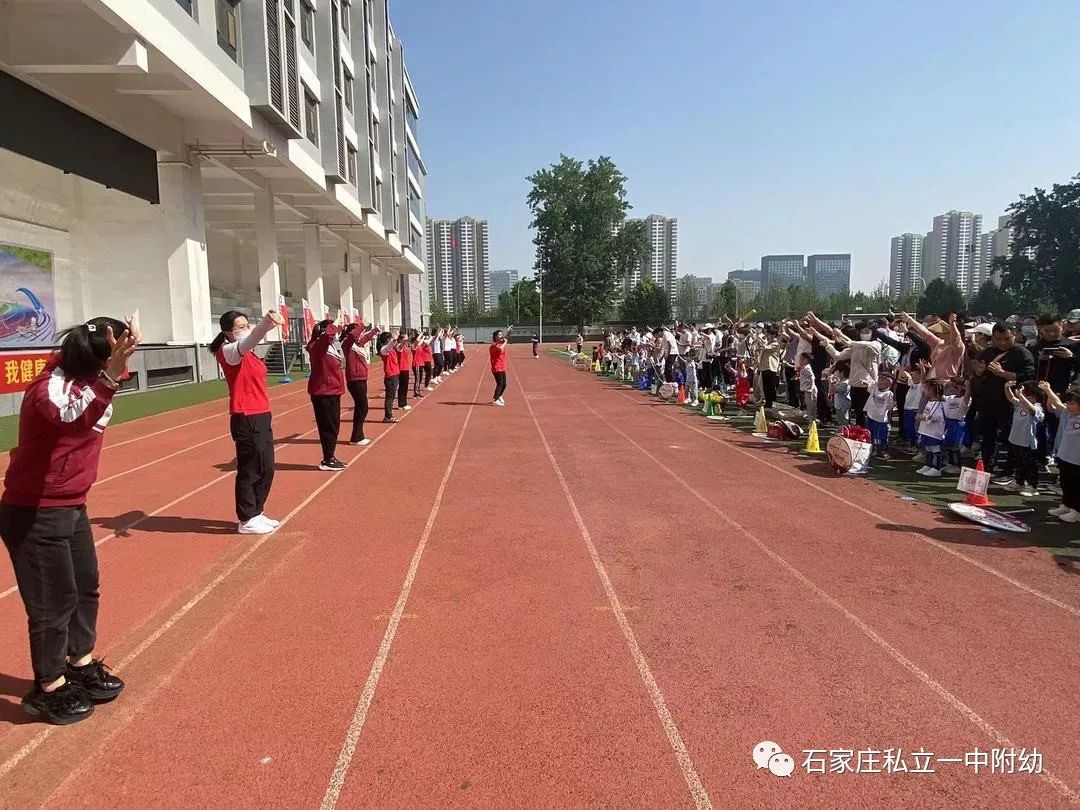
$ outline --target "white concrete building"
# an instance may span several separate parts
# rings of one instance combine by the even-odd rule
[[[498,308],[499,297],[502,293],[511,291],[518,282],[520,274],[518,270],[490,271],[487,289],[487,303],[486,307],[489,311]]]
[[[649,244],[650,252],[643,260],[638,268],[633,269],[624,281],[624,292],[627,292],[643,279],[649,278],[658,286],[666,290],[673,302],[676,292],[676,279],[678,275],[678,218],[652,214],[641,220],[630,219],[626,222],[644,222],[646,238]]]
[[[922,277],[926,285],[939,278],[957,286],[967,298],[978,290],[980,276],[979,261],[979,251],[982,215],[964,211],[953,210],[934,217],[932,231],[927,234],[922,250]]]
[[[902,298],[911,291],[921,293],[923,243],[925,238],[922,234],[906,233],[892,238],[890,250],[890,296],[895,300]]]
[[[0,128],[0,244],[33,251],[51,263],[52,321],[58,330],[97,315],[120,315],[139,307],[146,345],[135,365],[137,387],[217,375],[212,360],[195,352],[217,334],[217,317],[228,307],[254,313],[278,306],[280,296],[298,319],[305,298],[317,317],[342,310],[384,325],[417,324],[425,307],[423,275],[424,167],[418,142],[419,103],[389,18],[387,0],[290,0],[5,0],[0,7],[0,99],[19,121]],[[37,350],[2,335],[0,350]],[[0,416],[18,400],[8,397]]]
[[[430,302],[439,302],[448,312],[461,312],[474,300],[480,312],[488,307],[490,266],[488,221],[467,216],[454,220],[428,220],[426,232],[427,248],[428,293]]]

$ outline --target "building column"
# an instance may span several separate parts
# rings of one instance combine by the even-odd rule
[[[274,206],[274,196],[269,186],[255,190],[255,221],[257,264],[261,309],[257,318],[278,307],[278,300],[281,290],[278,261],[278,248],[276,238],[276,222]],[[276,328],[267,335],[269,341],[277,341],[281,339],[280,330]]]
[[[388,271],[388,278],[389,294],[391,314],[391,320],[400,327],[404,326],[401,287],[401,275],[397,273]]]
[[[355,249],[346,241],[344,245],[344,252],[343,259],[344,265],[341,269],[339,286],[340,292],[340,307],[343,314],[347,314],[351,320],[354,297],[352,267],[355,256]]]
[[[359,285],[359,307],[362,321],[369,324],[376,322],[375,312],[373,300],[373,284],[372,265],[369,253],[360,250],[359,257],[359,271],[358,275]]]
[[[382,325],[385,330],[390,328],[390,310],[388,292],[388,281],[389,275],[386,269],[373,263],[374,289],[374,303],[376,315],[376,323]]]
[[[304,225],[305,257],[305,297],[317,321],[321,318],[325,303],[325,292],[323,276],[320,231],[320,225]]]
[[[159,165],[163,232],[167,254],[168,288],[172,341],[186,343],[208,343],[213,337],[213,315],[211,311],[209,278],[200,166],[178,165]]]

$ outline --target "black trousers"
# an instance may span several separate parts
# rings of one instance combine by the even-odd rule
[[[865,407],[869,397],[869,392],[868,388],[864,388],[852,386],[850,390],[852,405],[852,412],[855,417],[856,424],[861,427],[865,427],[867,418],[865,412]]]
[[[236,445],[237,461],[237,474],[235,484],[236,515],[243,522],[262,514],[274,477],[274,443],[270,413],[253,415],[233,414],[230,419],[230,432]]]
[[[399,379],[398,375],[394,375],[385,377],[385,388],[384,417],[387,421],[393,419],[393,407],[395,398],[397,394]]]
[[[793,367],[785,366],[784,368],[786,380],[787,396],[788,405],[793,408],[800,408],[800,396],[798,375]]]
[[[494,400],[498,400],[502,398],[507,386],[507,376],[505,371],[493,371],[493,375],[495,382]]]
[[[779,376],[778,372],[763,370],[761,376],[765,408],[772,408],[775,403],[779,380]]]
[[[1057,413],[1047,409],[1044,422],[1039,426],[1038,433],[1038,457],[1040,466],[1044,466],[1048,463],[1050,455],[1052,454],[1054,442],[1060,422],[1060,418]]]
[[[353,425],[349,442],[357,442],[364,439],[364,425],[369,409],[367,385],[367,380],[352,380],[347,382],[347,389],[352,397],[354,405]]]
[[[423,366],[413,366],[413,391],[414,397],[420,396],[421,388],[423,384]]]
[[[670,383],[674,382],[674,355],[669,355],[664,357],[663,371],[664,381]]]
[[[1057,463],[1062,493],[1062,504],[1072,509],[1080,511],[1080,466],[1058,458]]]
[[[10,556],[28,621],[30,654],[35,679],[45,685],[66,674],[66,658],[80,658],[92,652],[95,644],[99,599],[98,563],[92,533],[85,506],[49,508],[19,507],[0,504],[0,534]]]
[[[702,390],[711,390],[713,386],[713,379],[712,358],[705,358],[698,372],[699,380],[699,385]]]
[[[433,363],[430,361],[426,361],[423,367],[424,375],[424,387],[430,387],[433,373]]]
[[[433,362],[434,366],[433,373],[435,377],[439,377],[442,374],[444,365],[444,356],[442,352],[433,353]]]
[[[410,378],[410,370],[403,370],[399,372],[399,381],[397,389],[398,403],[399,408],[405,408],[407,404]]]
[[[335,457],[340,425],[340,396],[311,396],[311,400],[323,455],[323,461],[329,461]]]
[[[1012,408],[1007,405],[1003,407],[999,404],[996,408],[992,405],[980,410],[979,418],[980,431],[982,439],[982,458],[986,472],[993,472],[998,454],[999,444],[1008,444],[1007,435],[1011,427],[1012,419]],[[1014,471],[1013,458],[1007,457],[1003,471],[1003,475],[1011,475]]]
[[[1039,472],[1038,451],[1030,448],[1017,446],[1009,443],[1009,465],[1013,471],[1013,476],[1017,483],[1023,486],[1029,486],[1034,489],[1038,487]]]
[[[454,358],[456,353],[451,350],[447,350],[443,352],[444,358],[444,366],[445,370],[449,371],[454,368]]]

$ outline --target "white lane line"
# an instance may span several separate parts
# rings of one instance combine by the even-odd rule
[[[710,798],[699,776],[660,688],[639,645],[622,606],[581,515],[575,500],[520,380],[515,379],[551,463],[604,590],[611,610],[623,635],[632,658],[641,677],[696,806],[703,809],[712,807]]]
[[[120,671],[132,662],[179,621],[233,573],[275,534],[261,535],[247,550],[204,588],[174,613],[145,640],[140,644],[117,665],[116,670]],[[19,749],[0,766],[0,780],[4,777],[54,733],[60,727],[51,725],[46,727]],[[285,525],[346,471],[332,474],[299,505],[286,515],[280,522],[279,530]],[[419,404],[398,418],[398,423],[388,425],[388,429],[373,439],[348,462],[347,470],[362,456],[371,449],[398,424],[417,410]],[[216,480],[231,474],[227,473]]]
[[[828,489],[813,482],[804,475],[787,470],[727,441],[664,412],[661,407],[660,415],[701,435],[726,446],[730,449],[789,477],[810,488],[883,523],[895,525],[896,521],[886,517],[838,495]],[[922,533],[910,531],[907,534],[937,549],[961,560],[1015,587],[1076,617],[1080,617],[1080,608],[1073,606],[1020,581],[997,569],[959,551]],[[618,393],[632,400],[636,399],[623,391]]]
[[[754,545],[812,592],[820,599],[843,616],[893,659],[939,696],[952,708],[1003,748],[1019,748],[1013,742],[900,651],[858,616],[849,610],[751,532],[725,513],[691,484],[609,420],[591,407],[584,397],[579,397],[582,405],[599,420],[641,452],[646,457],[680,484],[685,491],[693,495],[704,505],[730,526],[751,541]],[[1080,804],[1080,796],[1064,781],[1045,769],[1040,776],[1072,803]]]
[[[443,495],[457,458],[468,425],[476,404],[471,404],[468,410],[442,478],[418,544],[414,552],[396,603],[346,733],[343,744],[320,805],[321,810],[331,810],[336,807],[355,754],[357,744],[400,623],[423,555],[442,502]],[[485,377],[481,375],[472,399],[474,403]]]

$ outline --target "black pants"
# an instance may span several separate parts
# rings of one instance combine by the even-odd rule
[[[507,376],[505,371],[494,371],[493,374],[495,382],[494,400],[500,400],[505,392],[507,385]]]
[[[399,372],[399,381],[397,389],[398,407],[404,409],[407,405],[410,376],[409,370],[403,370]]]
[[[237,474],[235,484],[236,514],[241,523],[262,514],[274,477],[274,444],[270,413],[254,415],[232,414],[230,421],[230,432],[236,445],[237,461]]]
[[[459,350],[456,354],[456,365],[463,365],[465,358],[465,354],[463,350]]]
[[[793,408],[801,408],[798,375],[793,367],[785,366],[784,368],[786,380],[787,396],[788,405]]]
[[[92,533],[85,506],[49,508],[17,507],[0,503],[0,535],[9,553],[28,620],[30,653],[35,679],[46,685],[65,674],[67,658],[78,659],[92,652],[95,644],[99,599],[98,565]]]
[[[454,360],[455,352],[451,350],[447,350],[443,352],[444,358],[444,368],[448,371],[453,370],[454,366]]]
[[[435,377],[439,377],[443,372],[444,360],[444,356],[442,352],[433,353],[433,362],[434,366],[433,373]]]
[[[664,357],[663,374],[665,382],[674,383],[674,365],[675,355],[669,355]]]
[[[426,361],[423,367],[424,375],[424,387],[430,387],[433,374],[433,365],[431,361]]]
[[[367,380],[352,380],[347,383],[347,389],[352,397],[354,404],[353,424],[350,441],[355,443],[364,439],[364,425],[369,409],[367,386]]]
[[[1012,407],[998,405],[997,407],[991,406],[980,409],[980,431],[982,438],[982,458],[986,472],[993,472],[1000,443],[1007,443],[1007,434],[1011,427],[1012,417]],[[1006,459],[1003,475],[1011,475],[1014,471],[1011,457]]]
[[[869,397],[869,392],[868,388],[854,387],[853,385],[850,390],[852,405],[852,412],[855,417],[856,424],[861,427],[866,427],[866,420],[865,407]]]
[[[761,377],[765,408],[772,408],[775,403],[779,380],[779,376],[778,372],[766,370],[762,370]]]
[[[328,461],[335,458],[336,447],[338,439],[340,424],[340,396],[311,396],[311,400],[323,455],[323,461]]]
[[[413,366],[413,391],[414,397],[419,397],[421,394],[421,388],[423,384],[423,366]]]
[[[1053,449],[1054,442],[1060,422],[1059,414],[1047,409],[1044,422],[1038,427],[1038,460],[1040,466],[1045,466],[1048,462]]]
[[[698,372],[699,378],[699,385],[702,390],[711,390],[713,386],[713,379],[712,358],[706,358],[703,362],[701,367]]]
[[[1012,469],[1014,480],[1022,486],[1028,486],[1035,490],[1038,486],[1039,473],[1038,454],[1037,450],[1010,444],[1009,449],[1009,465]]]
[[[397,394],[399,379],[398,375],[394,375],[385,377],[385,387],[384,418],[387,420],[393,420],[393,407],[395,398]]]
[[[1062,493],[1061,501],[1064,506],[1080,511],[1080,466],[1060,459],[1057,462]]]

